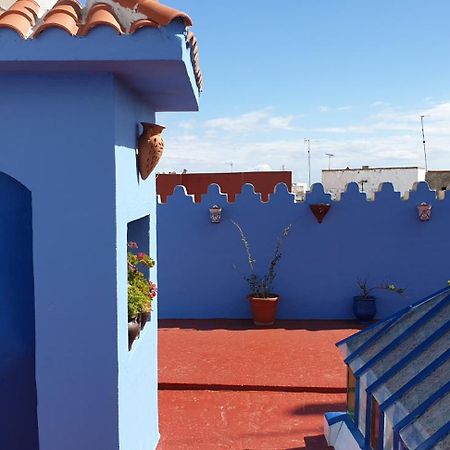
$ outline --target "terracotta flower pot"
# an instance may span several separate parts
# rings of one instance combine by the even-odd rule
[[[276,316],[276,312],[279,296],[274,294],[272,297],[264,298],[260,298],[249,295],[248,298],[250,302],[253,316],[253,321],[256,326],[270,326],[274,324]]]
[[[142,122],[143,132],[140,136],[138,142],[138,166],[141,177],[145,180],[155,168],[162,156],[164,148],[164,142],[161,136],[161,134],[165,127],[155,124]]]
[[[128,326],[128,349],[131,350],[132,346],[133,343],[140,333],[140,328],[139,324],[136,319],[138,318],[129,319]]]
[[[150,311],[148,312],[141,312],[139,318],[140,329],[143,330],[151,315]]]

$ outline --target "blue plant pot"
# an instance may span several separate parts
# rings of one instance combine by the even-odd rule
[[[355,316],[357,320],[364,323],[369,322],[373,320],[376,314],[376,299],[372,296],[366,297],[358,296],[354,296],[353,299],[353,311]]]

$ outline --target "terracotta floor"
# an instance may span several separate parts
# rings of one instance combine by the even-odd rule
[[[340,355],[334,344],[339,340],[359,330],[360,326],[354,322],[344,321],[279,321],[275,327],[268,329],[255,329],[248,320],[161,320],[159,334],[159,377],[160,387],[159,400],[161,440],[158,450],[193,449],[211,450],[218,449],[305,449],[316,450],[328,448],[323,435],[323,414],[328,411],[338,411],[345,409],[345,369]]]

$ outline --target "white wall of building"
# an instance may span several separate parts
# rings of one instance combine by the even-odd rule
[[[412,188],[414,183],[425,180],[425,169],[417,167],[403,167],[373,168],[365,166],[359,169],[340,169],[322,170],[322,182],[324,189],[332,194],[334,199],[340,193],[344,191],[347,183],[356,182],[360,186],[360,190],[368,194],[368,198],[373,198],[374,194],[378,189],[380,184],[384,182],[391,182],[395,190],[399,192],[403,195]]]
[[[295,200],[298,201],[303,201],[305,198],[306,192],[308,191],[307,184],[305,183],[293,183],[292,186],[292,191],[295,195]]]

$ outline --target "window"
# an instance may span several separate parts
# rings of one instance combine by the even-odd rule
[[[353,420],[355,417],[355,408],[356,398],[355,394],[356,380],[354,375],[350,367],[348,365],[347,372],[347,411],[350,416],[351,416]]]
[[[372,450],[378,450],[380,435],[379,437],[380,417],[380,408],[378,403],[372,395],[370,399],[371,403],[371,409],[370,413],[371,417],[370,424],[370,443]]]

